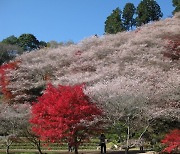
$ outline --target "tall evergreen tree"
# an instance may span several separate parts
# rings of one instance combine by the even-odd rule
[[[133,17],[135,13],[136,8],[135,7],[133,3],[127,3],[124,8],[123,11],[122,17],[124,26],[126,30],[129,30],[131,28],[132,30],[132,28],[135,24],[135,19]]]
[[[163,12],[162,14],[161,9],[157,2],[154,0],[142,0],[138,6],[137,9],[136,14],[137,12],[137,19],[136,17],[137,26],[141,26],[143,24],[149,23],[149,22],[158,20],[163,16]]]
[[[39,42],[34,35],[30,34],[21,34],[23,35],[19,36],[18,41],[18,45],[25,51],[30,51],[38,48],[39,46]]]
[[[125,30],[123,26],[123,24],[121,18],[121,13],[122,13],[120,9],[118,8],[117,8],[114,10],[113,11],[110,16],[108,16],[105,22],[105,33],[113,34],[117,34],[115,33],[123,31]]]
[[[180,11],[180,0],[172,0],[173,4],[173,5],[175,8],[173,12],[174,15],[175,13]]]

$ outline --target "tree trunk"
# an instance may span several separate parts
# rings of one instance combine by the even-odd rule
[[[129,148],[129,141],[130,129],[129,122],[129,118],[128,116],[127,123],[128,126],[127,131],[127,136],[126,145],[125,154],[128,154]]]
[[[126,146],[125,153],[126,154],[128,154],[129,150],[128,146],[127,148]]]
[[[74,154],[78,154],[78,149],[76,145],[74,148]]]
[[[40,147],[38,146],[37,145],[38,152],[39,154],[43,154]]]
[[[40,139],[36,145],[39,153],[39,154],[43,154],[41,150],[41,148]]]
[[[6,150],[6,154],[9,154],[9,151],[10,147],[11,146],[7,145]]]
[[[8,139],[6,141],[6,154],[10,154],[9,153],[10,146],[13,142]]]
[[[74,154],[78,154],[78,141],[76,135],[74,138]]]

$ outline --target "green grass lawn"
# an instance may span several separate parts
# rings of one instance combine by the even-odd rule
[[[21,149],[13,149],[15,150],[10,150],[10,154],[38,154],[37,150],[32,150],[34,149],[29,150]],[[43,153],[50,154],[71,154],[74,152],[69,152],[66,150],[43,150]],[[100,154],[100,151],[98,150],[91,150],[85,149],[87,150],[79,150],[79,154]],[[122,149],[121,151],[115,150],[107,150],[107,154],[123,154],[125,153]],[[141,152],[138,150],[131,150],[130,149],[129,154],[138,154]],[[4,152],[6,151],[1,149],[0,152],[2,154],[7,154]]]
[[[13,154],[22,154],[20,153],[27,154],[34,154],[38,152],[35,146],[27,140],[23,138],[19,141],[15,142],[14,141],[10,147],[10,152]],[[68,148],[67,143],[60,144],[56,143],[49,143],[49,144],[45,146],[46,143],[42,142],[41,145],[42,145],[41,147],[42,151],[49,154],[54,153],[66,153],[68,152]],[[97,139],[92,139],[92,140],[86,143],[82,144],[79,148],[79,150],[84,151],[88,149],[91,149],[87,151],[95,150],[94,151],[94,152],[97,151],[98,141]],[[2,141],[0,141],[0,154],[5,154],[6,150],[6,148],[5,143],[4,145]]]
[[[38,154],[38,152],[35,146],[33,146],[30,142],[25,139],[22,138],[21,140],[17,142],[13,142],[11,146],[10,147],[10,153],[13,154]],[[55,143],[51,143],[47,146],[43,146],[45,143],[42,142],[42,146],[41,149],[43,153],[52,154],[70,154],[70,152],[68,152],[68,148],[66,143],[61,144]],[[100,148],[98,145],[99,141],[98,139],[91,139],[90,141],[83,144],[79,147],[79,154],[98,154],[100,153],[100,149],[96,149],[99,147]],[[107,145],[107,154],[123,154],[124,152],[124,150],[111,150],[109,145],[111,144],[109,142]],[[0,141],[0,154],[5,154],[6,150],[6,146]],[[134,154],[139,153],[139,149],[130,149],[130,154]]]

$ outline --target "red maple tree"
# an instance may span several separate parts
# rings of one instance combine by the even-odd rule
[[[8,100],[6,99],[11,99],[13,97],[11,92],[10,89],[7,88],[7,87],[9,84],[9,80],[7,76],[6,75],[7,71],[8,73],[8,69],[9,71],[17,68],[19,63],[21,62],[19,61],[13,61],[15,62],[11,62],[1,65],[0,68],[0,83],[1,91],[3,94],[5,99]]]
[[[98,133],[100,130],[101,121],[97,119],[102,115],[102,111],[84,94],[83,89],[83,85],[67,86],[63,86],[59,85],[57,88],[50,84],[49,84],[45,92],[42,96],[38,98],[38,102],[32,106],[32,117],[30,121],[33,124],[32,129],[35,134],[39,135],[42,140],[54,142],[58,142],[65,141],[73,145],[75,149],[75,153],[78,153],[78,149],[79,145],[93,133]]]
[[[174,129],[176,130],[172,130],[170,133],[165,136],[165,137],[161,142],[166,145],[166,148],[162,151],[164,152],[171,153],[176,152],[174,153],[179,152],[180,152],[180,130],[178,129]]]

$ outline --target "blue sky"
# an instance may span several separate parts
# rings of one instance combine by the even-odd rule
[[[118,7],[122,10],[127,2],[132,2],[136,7],[140,2],[142,0],[130,0],[132,1],[124,0],[0,0],[0,41],[9,36],[14,35],[17,37],[24,33],[30,33],[36,36],[36,38],[40,41],[42,40],[47,42],[48,41],[55,40],[59,42],[72,40],[70,41],[78,42],[83,39],[96,34],[103,35],[104,31],[104,23],[107,17],[111,14],[112,10]],[[163,18],[165,18],[172,15],[173,8],[172,4],[172,0],[157,0],[157,2],[161,7],[161,9],[164,15]]]

